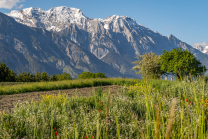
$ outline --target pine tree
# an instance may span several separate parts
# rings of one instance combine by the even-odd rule
[[[0,64],[0,82],[15,82],[16,77],[16,73],[12,72],[14,71],[8,68],[10,67],[7,67],[5,63],[2,62],[2,64]]]

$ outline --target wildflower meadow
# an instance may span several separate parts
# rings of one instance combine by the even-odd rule
[[[52,94],[43,96],[39,101],[27,101],[16,103],[14,109],[6,110],[0,112],[0,138],[5,139],[9,138],[40,139],[89,139],[93,138],[100,139],[132,139],[136,138],[141,139],[155,139],[184,138],[188,139],[197,138],[208,138],[208,122],[207,118],[208,112],[208,87],[202,79],[198,79],[195,83],[187,80],[181,81],[150,80],[146,81],[142,80],[134,80],[132,84],[123,84],[122,90],[113,95],[110,91],[104,93],[101,86],[93,95],[87,97],[79,96],[75,94],[71,97],[68,96],[62,91],[57,95]]]

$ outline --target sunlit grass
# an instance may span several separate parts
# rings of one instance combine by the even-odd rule
[[[113,78],[109,78],[105,79],[92,79],[74,80],[59,81],[51,82],[38,82],[26,84],[10,85],[0,86],[0,95],[5,95],[23,93],[27,92],[44,91],[54,90],[67,89],[75,88],[92,87],[96,86],[115,85],[127,85],[134,84],[136,80],[138,82],[141,82],[137,79],[131,79]]]
[[[208,123],[207,119],[208,111],[208,86],[201,80],[191,83],[188,81],[170,81],[150,80],[147,82],[139,80],[141,82],[133,81],[135,85],[131,84],[125,85],[130,90],[127,92],[118,92],[117,96],[109,93],[103,93],[101,88],[96,91],[93,95],[88,97],[74,96],[70,98],[63,93],[56,95],[49,95],[43,96],[41,100],[37,102],[22,102],[17,104],[13,110],[0,112],[0,138],[61,138],[65,139],[86,138],[108,138],[113,139],[122,138],[142,138],[146,139],[151,138],[192,138],[208,138]]]

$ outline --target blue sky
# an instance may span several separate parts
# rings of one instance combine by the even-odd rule
[[[115,14],[120,16],[123,15],[128,16],[135,19],[137,23],[144,25],[152,30],[157,31],[163,35],[168,37],[171,33],[182,41],[187,43],[191,45],[195,43],[200,44],[204,46],[208,45],[208,0],[153,0],[0,0],[0,12],[4,13],[8,13],[12,10],[20,10],[24,8],[33,7],[40,8],[44,10],[48,10],[53,7],[64,6],[77,8],[82,10],[84,14],[88,17],[95,18],[107,18],[107,17]]]

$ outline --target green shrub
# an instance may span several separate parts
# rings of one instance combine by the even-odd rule
[[[97,78],[107,78],[105,75],[105,73],[99,73],[101,72],[96,73],[86,72],[82,72],[79,76],[78,74],[78,79],[84,79]]]
[[[58,74],[57,78],[58,78],[59,81],[66,80],[71,80],[72,78],[70,74],[68,73],[63,72],[63,74]]]

